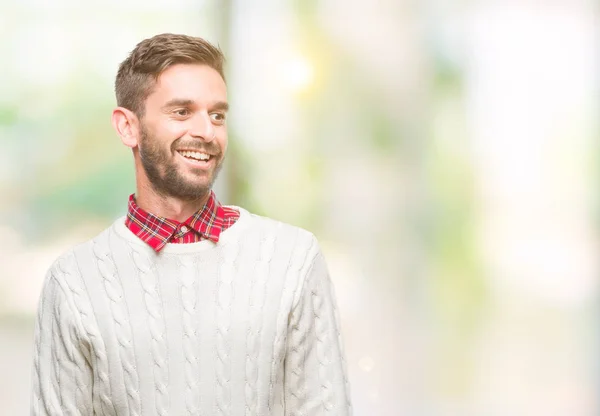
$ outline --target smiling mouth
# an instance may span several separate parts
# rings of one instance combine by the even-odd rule
[[[213,158],[213,155],[208,154],[208,153],[196,151],[182,150],[178,150],[177,152],[181,155],[187,159],[192,161],[207,162]]]

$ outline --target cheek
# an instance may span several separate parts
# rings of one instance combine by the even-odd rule
[[[221,149],[224,155],[226,151],[228,146],[228,141],[227,132],[225,131],[223,135],[219,140],[219,144]]]
[[[169,122],[162,125],[162,130],[164,137],[174,140],[186,135],[189,129],[187,127],[185,123],[177,122]]]
[[[175,142],[179,139],[185,136],[187,131],[185,127],[180,124],[182,123],[163,123],[156,126],[154,130],[154,136],[160,144],[161,147],[166,147],[172,150]]]

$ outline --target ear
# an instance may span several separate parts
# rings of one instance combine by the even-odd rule
[[[113,127],[123,143],[126,147],[134,148],[138,146],[140,129],[139,128],[139,120],[133,112],[123,107],[116,107],[112,113],[112,123]]]

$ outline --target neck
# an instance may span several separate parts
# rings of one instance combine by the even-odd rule
[[[137,205],[146,211],[157,216],[163,217],[180,222],[183,222],[199,210],[203,208],[209,198],[210,190],[205,194],[193,200],[182,200],[174,197],[161,195],[149,186],[142,186],[138,183],[136,194],[136,201]]]

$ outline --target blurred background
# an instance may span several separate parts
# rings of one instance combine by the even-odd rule
[[[134,191],[133,159],[111,128],[110,113],[115,104],[113,84],[118,65],[141,39],[164,32],[198,35],[220,45],[228,58],[227,74],[231,106],[229,156],[215,189],[221,201],[312,230],[325,250],[340,307],[355,416],[595,415],[600,414],[598,221],[600,217],[598,2],[579,0],[416,0],[77,0],[0,0],[0,415],[28,414],[34,315],[45,271],[57,256],[75,244],[90,238],[126,212],[127,196]]]

